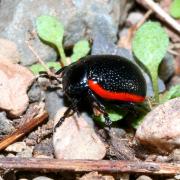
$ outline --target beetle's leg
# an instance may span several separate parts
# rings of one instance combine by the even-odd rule
[[[65,66],[63,67],[56,72],[55,74],[58,75],[62,73],[65,69],[67,66]]]
[[[92,104],[95,103],[96,103],[96,108],[103,114],[105,121],[105,125],[109,127],[110,129],[112,122],[110,119],[108,114],[105,110],[105,106],[99,101],[91,90],[88,90],[88,95],[89,93],[90,100]]]
[[[55,76],[49,76],[47,72],[45,71],[40,71],[39,74],[38,79],[40,77],[49,79],[51,81],[55,80],[59,83],[61,84],[62,83],[61,80],[57,79],[59,78]]]
[[[71,101],[73,102],[64,113],[64,114],[60,119],[56,125],[55,124],[54,131],[57,129],[55,128],[57,128],[62,125],[62,124],[66,118],[72,116],[74,113],[75,112],[77,111],[77,105],[79,101],[77,100],[73,100],[75,101]]]
[[[46,71],[40,71],[39,73],[39,77],[43,77],[48,79],[51,80],[55,80],[60,84],[62,84],[62,81],[58,79],[63,77],[62,76],[61,74],[67,66],[65,66],[63,67],[54,74],[54,76],[52,75],[53,76],[49,75]]]

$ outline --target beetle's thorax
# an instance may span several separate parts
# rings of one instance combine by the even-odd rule
[[[63,75],[62,81],[63,91],[69,96],[80,96],[88,89],[87,78],[87,69],[85,65],[81,63],[74,63],[67,67]]]

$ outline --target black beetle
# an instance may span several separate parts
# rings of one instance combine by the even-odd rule
[[[104,116],[106,125],[110,126],[111,122],[103,104],[102,105],[101,99],[109,101],[118,101],[130,103],[139,103],[144,101],[146,94],[146,83],[144,78],[140,70],[135,64],[128,60],[123,57],[118,56],[114,55],[93,55],[82,58],[78,61],[67,66],[59,70],[56,74],[59,74],[62,79],[62,85],[63,91],[68,98],[71,102],[71,104],[64,114],[60,119],[55,128],[61,125],[65,118],[69,116],[74,112],[77,110],[78,104],[83,98],[88,98],[93,106],[94,105]]]

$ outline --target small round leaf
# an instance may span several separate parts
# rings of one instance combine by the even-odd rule
[[[165,55],[166,52],[168,47],[169,41],[168,37],[166,33],[159,23],[149,21],[140,27],[136,33],[134,38],[133,41],[133,51],[138,60],[147,68],[151,77],[155,94],[155,99],[157,103],[159,101],[159,97],[158,92],[159,92],[158,87],[158,68],[160,63]]]
[[[112,107],[114,106],[110,107],[109,105],[106,109],[106,111],[109,115],[109,119],[110,118],[112,122],[115,122],[123,119],[127,113],[127,111],[122,110],[116,107]],[[95,116],[95,119],[100,122],[105,122],[105,120],[103,116],[104,115],[99,115],[101,116]]]
[[[175,18],[180,18],[180,0],[174,0],[171,5],[170,8],[170,12],[171,16],[173,16]]]
[[[64,34],[64,30],[63,26],[56,17],[50,16],[45,16],[45,15],[37,18],[36,22],[38,35],[45,41],[55,44],[57,46],[59,46],[59,44],[62,44],[63,36]]]
[[[158,67],[166,52],[168,47],[169,40],[167,35],[163,28],[161,27],[159,23],[149,21],[139,28],[139,30],[137,31],[133,40],[133,51],[135,55],[141,63],[143,63],[148,69],[153,66]]]
[[[80,40],[82,41],[78,41],[74,46],[73,51],[73,55],[71,56],[72,62],[74,62],[87,55],[90,50],[89,42],[86,40]]]
[[[38,64],[35,64],[29,67],[30,69],[33,73],[33,74],[37,75],[35,74],[40,74],[38,73],[42,71],[46,71],[46,70],[41,64],[37,63]],[[60,63],[56,62],[49,62],[45,64],[48,66],[46,67],[52,68],[52,67],[57,71],[61,68]]]

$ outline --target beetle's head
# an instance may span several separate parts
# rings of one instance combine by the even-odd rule
[[[60,72],[60,76],[62,81],[62,86],[63,92],[69,96],[75,97],[78,96],[82,96],[82,93],[86,90],[87,82],[87,70],[86,65],[85,67],[83,63],[72,63],[72,64],[66,67]]]

